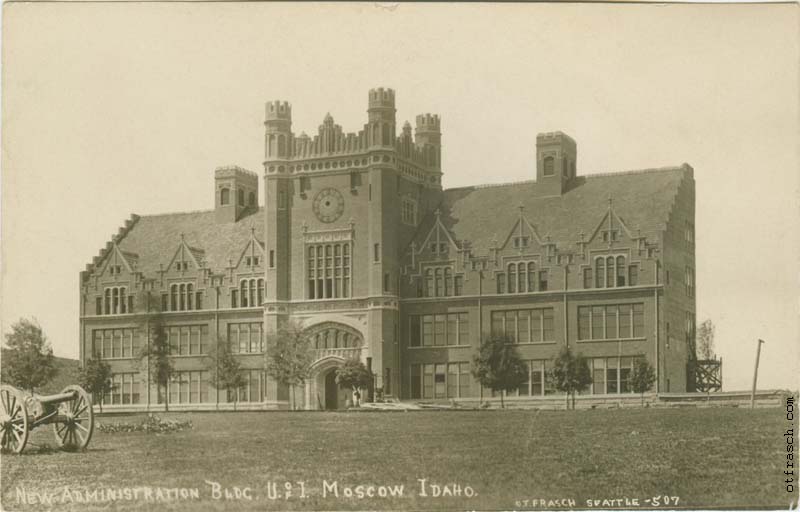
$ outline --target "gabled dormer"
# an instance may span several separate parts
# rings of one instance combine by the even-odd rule
[[[438,209],[434,212],[435,220],[433,225],[426,235],[419,243],[415,243],[415,257],[419,259],[428,260],[448,260],[455,259],[459,247],[456,241],[441,220],[441,213]]]
[[[251,237],[241,254],[233,267],[237,273],[262,273],[265,267],[265,247],[264,243],[256,238],[253,230],[251,230]]]
[[[178,273],[182,276],[185,272],[198,270],[204,267],[204,259],[205,253],[203,249],[193,247],[187,244],[182,234],[181,240],[177,249],[164,271],[170,274]]]
[[[540,252],[545,244],[539,234],[534,225],[530,223],[524,215],[524,207],[518,206],[519,216],[506,236],[499,244],[499,248],[504,254],[511,253],[528,254]]]

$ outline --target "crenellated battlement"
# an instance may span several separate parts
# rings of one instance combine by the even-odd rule
[[[390,88],[379,87],[379,88],[370,89],[368,99],[368,104],[370,109],[375,108],[395,108],[395,91]]]
[[[266,103],[266,121],[275,120],[287,120],[291,121],[291,104],[287,101],[275,100],[277,101],[271,101]]]
[[[426,132],[430,131],[435,132],[440,132],[440,120],[439,115],[435,114],[425,113],[416,116],[416,128],[417,132]]]

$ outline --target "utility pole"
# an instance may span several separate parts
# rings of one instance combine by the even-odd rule
[[[760,339],[758,341],[754,372],[752,389],[751,396],[751,409],[753,409],[755,404],[755,397],[757,381],[758,369],[760,355],[761,345],[766,342]]]

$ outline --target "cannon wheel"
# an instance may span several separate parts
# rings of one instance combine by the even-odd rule
[[[82,387],[75,385],[65,387],[62,393],[76,391],[77,395],[74,399],[60,403],[58,407],[58,416],[60,421],[52,423],[57,444],[62,449],[71,451],[84,449],[88,444],[92,436],[94,424],[92,404],[90,396]]]
[[[22,452],[27,442],[29,434],[28,414],[26,405],[18,390],[8,385],[0,385],[0,422],[2,433],[2,447],[3,451],[10,451],[18,454]]]

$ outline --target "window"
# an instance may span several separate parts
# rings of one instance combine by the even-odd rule
[[[592,288],[593,276],[593,272],[592,268],[584,268],[583,271],[583,286],[586,290]]]
[[[539,291],[546,291],[548,288],[548,272],[547,270],[543,270],[539,272]]]
[[[467,313],[462,313],[452,313],[433,315],[410,315],[409,320],[409,347],[459,346],[469,345],[469,317]]]
[[[496,277],[497,291],[498,294],[502,294],[505,293],[506,289],[505,284],[505,277],[506,277],[504,273],[498,273]]]
[[[269,252],[269,266],[270,268],[274,268],[275,266],[275,251],[271,249]]]
[[[121,328],[119,329],[95,329],[93,332],[93,344],[92,351],[95,357],[99,359],[130,358],[137,358],[141,350],[141,339],[136,329],[128,328]]]
[[[616,256],[599,256],[595,258],[595,266],[594,270],[595,278],[595,287],[600,288],[623,287],[630,277],[631,270],[626,264],[626,258],[621,255]],[[638,271],[636,277],[638,283]]]
[[[515,248],[523,248],[528,247],[529,243],[529,237],[527,236],[519,236],[513,238],[513,244]]]
[[[424,296],[429,297],[436,297],[457,296],[462,294],[463,290],[463,276],[457,275],[454,277],[452,267],[429,267],[424,270]]]
[[[120,405],[137,404],[141,402],[140,391],[140,381],[137,373],[115,373],[111,375],[112,389],[101,397],[102,405]]]
[[[351,260],[350,243],[335,243],[333,244],[317,244],[307,246],[307,295],[309,299],[346,298],[350,296]]]
[[[375,243],[373,249],[373,261],[375,262],[379,262],[380,260],[380,245],[379,243]]]
[[[195,292],[193,283],[175,283],[170,286],[169,301],[169,308],[164,310],[175,311],[189,311],[201,308],[202,304],[201,296],[202,292]]]
[[[410,198],[403,198],[401,208],[401,221],[405,224],[413,226],[416,226],[417,222],[417,205],[416,201]]]
[[[229,205],[230,203],[230,190],[227,188],[222,188],[220,191],[220,205]]]
[[[245,206],[245,192],[243,189],[239,189],[237,194],[238,200],[238,205],[241,206]]]
[[[170,348],[171,355],[203,355],[207,353],[208,345],[208,326],[204,324],[200,325],[194,325],[172,326],[164,328]]]
[[[638,278],[639,270],[638,265],[630,265],[629,270],[629,285],[632,286],[637,286],[638,284]]]
[[[695,289],[694,268],[687,266],[685,269],[685,281],[686,293],[688,297],[694,297],[695,293]]]
[[[385,292],[389,292],[390,290],[390,274],[388,273],[384,273],[383,284],[383,291]]]
[[[243,377],[243,383],[240,388],[228,390],[227,399],[228,402],[245,402],[254,403],[263,402],[266,396],[266,386],[267,382],[264,370],[250,370],[246,369],[240,371]]]
[[[278,208],[281,209],[286,209],[287,207],[286,192],[284,191],[279,191],[278,196]]]
[[[231,290],[231,308],[259,307],[263,302],[264,298],[264,291],[265,283],[263,278],[240,279],[239,289]]]
[[[234,323],[228,324],[228,341],[231,353],[263,353],[265,350],[265,342],[263,330],[263,324],[259,322],[253,322],[249,323]]]
[[[170,403],[176,404],[197,403],[205,403],[209,402],[209,380],[210,372],[206,371],[177,371],[172,374],[168,387]]]
[[[687,347],[695,347],[696,324],[695,314],[687,310],[685,320],[685,336]]]
[[[607,358],[593,358],[589,359],[590,370],[592,377],[592,382],[590,392],[593,394],[611,394],[632,393],[632,388],[630,380],[636,358],[634,357],[611,357]]]
[[[105,289],[102,298],[98,297],[96,301],[96,312],[98,315],[103,314],[122,314],[131,313],[133,304],[132,296],[127,295],[127,287],[110,287]]]
[[[695,235],[694,230],[694,224],[687,221],[685,223],[685,241],[688,248],[692,248],[694,244],[694,239]]]
[[[491,331],[497,333],[508,336],[515,343],[537,343],[554,341],[554,308],[535,309],[495,311],[491,313]]]
[[[410,398],[423,399],[463,398],[470,396],[471,378],[468,362],[451,362],[449,363],[418,364],[411,365],[409,373],[410,379],[410,384],[409,388]]]
[[[553,176],[555,172],[554,169],[554,159],[552,156],[544,157],[543,164],[543,176]]]
[[[524,383],[516,390],[508,392],[506,396],[541,396],[553,394],[555,391],[549,384],[546,374],[546,369],[548,365],[548,361],[544,360],[530,360],[524,362],[528,368],[528,380]]]
[[[644,307],[642,303],[629,304],[598,306],[579,306],[578,311],[578,340],[605,340],[639,338],[644,337]]]
[[[256,206],[256,197],[254,192],[250,192],[249,194],[248,203],[249,201],[249,206]]]

